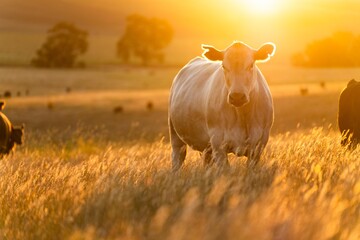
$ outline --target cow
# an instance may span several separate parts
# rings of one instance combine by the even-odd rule
[[[0,112],[0,157],[1,159],[4,155],[8,155],[9,153],[13,152],[15,148],[15,144],[19,145],[23,144],[24,130],[24,125],[18,126],[13,126],[9,120],[6,116],[6,115],[1,112]],[[0,111],[4,109],[5,104],[4,102],[0,102]]]
[[[341,146],[348,146],[349,150],[355,148],[360,142],[360,113],[359,109],[360,105],[360,83],[353,79],[348,82],[347,86],[341,93],[339,99],[338,119],[338,123],[339,129],[342,135]]]
[[[210,166],[214,163],[220,168],[229,167],[227,155],[233,153],[238,156],[246,156],[248,165],[256,165],[268,141],[269,135],[273,122],[273,100],[267,82],[256,64],[257,61],[266,61],[275,53],[275,45],[271,43],[265,43],[258,49],[254,49],[242,42],[234,41],[229,47],[221,51],[209,45],[201,45],[204,52],[202,57],[196,57],[181,69],[174,79],[170,92],[168,115],[169,132],[172,150],[171,156],[172,160],[172,167],[174,171],[180,169],[186,156],[187,145],[200,152],[205,166]]]

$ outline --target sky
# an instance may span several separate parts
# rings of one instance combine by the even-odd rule
[[[89,30],[90,34],[106,35],[119,34],[124,31],[126,24],[126,16],[135,13],[151,17],[156,17],[168,20],[175,29],[175,38],[182,39],[201,39],[206,43],[217,42],[216,39],[221,39],[228,42],[234,40],[241,40],[257,47],[264,42],[272,41],[278,45],[281,53],[289,55],[304,48],[309,42],[329,36],[338,31],[347,31],[360,35],[360,1],[355,0],[210,0],[0,0],[0,33],[9,32],[44,32],[58,21],[67,20]],[[222,44],[219,48],[226,47]]]
[[[283,27],[291,28],[291,24],[297,28],[305,28],[314,26],[329,25],[335,27],[351,26],[355,28],[356,20],[360,20],[360,1],[354,0],[220,0],[104,0],[0,0],[0,28],[8,30],[17,25],[30,28],[36,25],[47,24],[53,21],[67,18],[82,24],[100,28],[104,28],[103,32],[111,30],[112,25],[122,25],[126,15],[136,13],[168,19],[174,25],[183,31],[186,29],[195,30],[203,29],[210,32],[223,29],[232,32],[234,28],[251,27],[253,23],[262,22],[272,24],[276,23]]]

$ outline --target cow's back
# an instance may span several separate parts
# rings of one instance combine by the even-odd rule
[[[339,128],[342,133],[348,131],[354,135],[352,136],[360,140],[360,113],[359,109],[360,103],[360,83],[355,83],[350,85],[342,91],[339,100],[339,107],[338,120]]]
[[[0,154],[6,152],[10,137],[12,129],[12,126],[9,120],[4,114],[0,112]]]
[[[220,91],[212,91],[217,85],[221,86],[221,79],[219,79],[219,69],[222,65],[218,62],[212,62],[200,57],[192,60],[178,73],[174,80],[171,90],[169,102],[169,117],[171,120],[175,130],[184,141],[195,149],[201,151],[205,149],[209,141],[209,137],[206,122],[206,111],[209,101],[209,97],[218,98],[213,94],[220,94]]]
[[[173,82],[171,89],[170,103],[179,95],[195,92],[200,93],[196,95],[190,95],[195,98],[200,96],[201,100],[209,90],[210,85],[211,87],[211,82],[215,79],[215,75],[217,71],[221,66],[219,62],[212,62],[207,60],[199,57],[192,60],[180,70],[180,71],[176,76]],[[203,93],[201,97],[201,93]]]

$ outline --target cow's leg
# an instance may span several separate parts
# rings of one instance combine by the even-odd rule
[[[223,139],[222,136],[218,135],[213,135],[213,136],[210,141],[212,150],[212,157],[214,162],[221,168],[225,168],[229,167],[228,157],[227,156],[226,147],[223,143]]]
[[[204,167],[208,167],[212,165],[214,163],[212,153],[212,149],[210,143],[209,146],[203,151],[202,156]]]
[[[174,128],[170,118],[169,119],[169,126],[170,140],[172,148],[171,159],[172,157],[172,167],[173,171],[176,171],[181,168],[182,165],[186,156],[187,147],[186,144],[180,138],[176,132]]]

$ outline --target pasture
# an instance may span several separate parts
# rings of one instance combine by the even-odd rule
[[[198,153],[190,150],[184,168],[176,174],[171,172],[170,155],[167,128],[167,100],[172,80],[179,68],[175,67],[151,68],[129,67],[108,67],[65,71],[61,70],[37,70],[29,68],[0,68],[0,89],[12,91],[12,97],[4,99],[7,104],[4,112],[14,124],[25,123],[25,145],[18,148],[14,154],[0,160],[0,238],[9,239],[360,239],[360,174],[359,149],[349,153],[340,147],[340,137],[336,124],[337,103],[339,94],[349,80],[358,76],[360,69],[295,69],[285,66],[259,65],[267,79],[274,97],[275,121],[269,142],[259,165],[252,169],[247,169],[245,159],[232,156],[230,160],[231,169],[227,172],[219,172],[215,169],[204,169]],[[301,95],[300,88],[307,88],[307,94]],[[123,110],[115,113],[114,109],[120,106]],[[153,106],[152,110],[146,107],[150,101]]]

